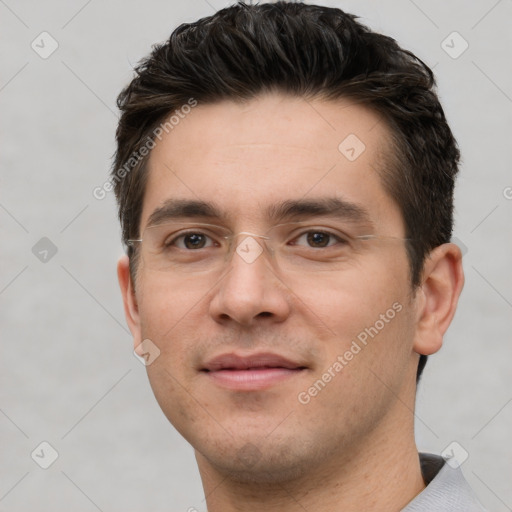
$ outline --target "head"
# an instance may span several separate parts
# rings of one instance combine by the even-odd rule
[[[172,423],[207,459],[235,447],[242,453],[255,444],[253,434],[274,428],[282,397],[293,398],[330,372],[329,386],[302,396],[307,403],[290,403],[296,413],[288,422],[290,431],[302,430],[304,451],[312,447],[314,431],[343,440],[366,434],[397,405],[397,397],[412,397],[428,355],[438,350],[453,315],[463,281],[459,250],[449,242],[452,230],[453,190],[460,155],[435,91],[433,72],[419,59],[385,35],[376,34],[339,9],[296,3],[252,5],[238,4],[194,23],[181,25],[136,68],[136,75],[117,100],[122,113],[117,132],[117,150],[112,173],[124,241],[140,239],[156,210],[180,202],[182,214],[197,218],[198,202],[207,203],[220,211],[201,210],[201,221],[222,225],[233,232],[265,233],[270,226],[264,213],[277,206],[302,201],[302,211],[327,220],[319,204],[335,206],[332,199],[341,199],[345,209],[363,213],[353,224],[355,236],[369,234],[397,239],[367,244],[359,260],[334,273],[280,274],[266,255],[251,264],[235,259],[216,277],[195,275],[184,281],[146,267],[137,244],[130,246],[119,272],[128,320],[137,345],[150,338],[162,354],[147,370],[157,399]],[[289,348],[307,369],[299,376],[265,393],[211,389],[202,370],[208,357],[228,351],[273,348],[283,355]],[[348,417],[324,426],[320,417],[302,423],[307,406],[320,412],[334,406]],[[340,370],[333,368],[337,355],[351,351],[355,357]],[[286,428],[274,434],[275,446],[285,446]],[[192,426],[203,421],[215,432],[210,437]],[[356,159],[346,158],[346,140],[355,145]],[[219,423],[219,417],[233,420],[227,428]],[[236,408],[246,409],[244,419],[237,416]],[[359,411],[363,403],[373,412]],[[378,398],[379,407],[368,407]],[[258,448],[257,458],[267,456]]]

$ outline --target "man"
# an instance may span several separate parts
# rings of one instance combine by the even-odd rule
[[[463,283],[461,252],[451,241],[454,178],[458,169],[459,152],[436,95],[431,69],[392,40],[357,23],[355,17],[333,8],[280,2],[255,6],[238,4],[192,24],[181,25],[137,67],[137,76],[117,99],[122,115],[117,132],[117,151],[112,175],[127,252],[117,266],[126,315],[137,353],[145,358],[150,383],[164,414],[195,450],[209,512],[278,510],[383,511],[483,511],[459,471],[439,457],[418,453],[413,436],[415,389],[428,355],[438,351],[455,311]]]

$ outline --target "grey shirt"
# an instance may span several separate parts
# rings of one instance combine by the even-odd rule
[[[464,478],[459,467],[452,467],[442,457],[430,454],[419,453],[420,461],[423,478],[427,487],[401,511],[404,512],[486,512],[486,510],[480,503]]]

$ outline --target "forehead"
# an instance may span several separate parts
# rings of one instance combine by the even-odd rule
[[[398,208],[385,192],[377,171],[386,165],[385,158],[390,139],[388,129],[378,114],[365,107],[346,100],[310,100],[274,93],[260,96],[244,103],[229,101],[197,106],[157,142],[150,156],[148,168],[149,173],[141,221],[143,227],[153,211],[170,199],[189,199],[213,202],[236,219],[257,222],[260,214],[274,204],[308,197],[335,196],[366,207],[377,221],[385,213],[392,216],[398,213]]]

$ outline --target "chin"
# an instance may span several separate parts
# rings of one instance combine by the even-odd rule
[[[264,453],[253,443],[247,443],[237,450],[229,449],[229,455],[223,454],[215,454],[215,456],[195,455],[206,458],[209,464],[232,481],[240,483],[268,484],[283,483],[296,480],[310,473],[313,460],[307,460],[304,454],[297,453],[295,457],[290,453],[289,447],[283,446],[280,450],[269,446]]]

